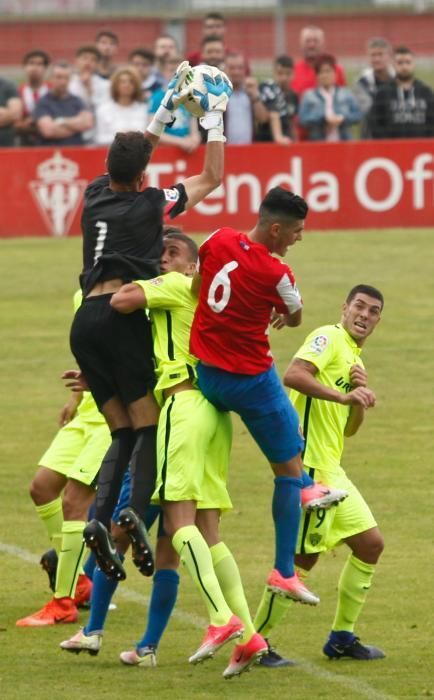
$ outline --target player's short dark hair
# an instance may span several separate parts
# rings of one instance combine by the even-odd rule
[[[119,44],[119,39],[117,34],[111,30],[108,29],[104,30],[104,29],[97,32],[95,40],[97,42],[103,37],[107,37],[111,39],[114,43]]]
[[[298,220],[306,218],[308,211],[308,206],[305,200],[301,197],[282,187],[278,186],[270,190],[262,201],[259,210],[259,219],[260,223],[273,219]]]
[[[139,56],[143,58],[151,63],[154,63],[155,59],[155,57],[154,53],[150,50],[142,48],[137,48],[133,50],[128,54],[128,60],[131,61],[134,56]]]
[[[319,73],[323,65],[328,65],[335,69],[336,65],[336,58],[332,54],[324,53],[321,54],[315,59],[314,66],[315,73]]]
[[[78,57],[86,53],[90,53],[93,54],[98,61],[101,59],[101,53],[98,49],[94,44],[90,44],[86,45],[83,45],[78,48],[75,53],[76,57]]]
[[[365,294],[380,301],[382,310],[384,307],[384,298],[382,293],[376,288],[372,286],[364,284],[358,284],[351,289],[346,299],[346,303],[349,304],[355,297],[358,293]]]
[[[279,55],[275,60],[275,65],[281,66],[284,68],[293,69],[294,65],[294,61],[293,61],[292,57],[291,57],[287,55]]]
[[[222,44],[223,45],[224,44],[223,40],[219,37],[215,35],[209,35],[211,36],[204,37],[201,42],[200,46],[202,47],[205,45],[209,43],[218,42]]]
[[[107,159],[107,166],[110,177],[116,183],[127,185],[131,184],[145,169],[149,161],[152,151],[152,145],[142,132],[129,131],[131,132],[117,132],[114,139],[109,149]]]
[[[178,240],[186,244],[189,252],[190,262],[196,262],[198,258],[198,247],[194,240],[190,237],[182,232],[180,228],[173,226],[168,225],[163,227],[163,241],[166,239],[173,239]]]
[[[41,58],[43,61],[45,67],[48,67],[51,61],[50,56],[44,51],[39,49],[35,49],[26,53],[23,58],[23,65],[26,65],[31,59],[36,58]]]
[[[406,55],[411,54],[409,55],[414,55],[414,52],[410,49],[407,47],[402,45],[395,48],[394,49],[394,55]]]

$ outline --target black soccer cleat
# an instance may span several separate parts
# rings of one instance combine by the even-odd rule
[[[347,643],[341,643],[332,641],[329,639],[324,646],[323,649],[324,654],[329,658],[333,660],[344,658],[351,658],[357,660],[372,660],[385,658],[385,653],[380,649],[374,646],[361,644],[359,637],[355,637]]]
[[[293,666],[297,664],[293,661],[285,658],[278,654],[274,648],[270,644],[268,639],[265,639],[268,649],[266,653],[257,661],[258,665],[269,668],[280,668],[284,667]]]
[[[50,549],[42,555],[40,560],[40,564],[43,570],[45,570],[48,576],[50,589],[55,592],[56,577],[57,571],[58,558],[57,553],[55,549]]]
[[[99,567],[107,577],[121,581],[126,579],[126,573],[123,567],[122,562],[114,545],[111,535],[105,526],[97,520],[93,518],[85,527],[83,533],[83,539],[87,546],[94,552],[97,563]]]
[[[151,576],[154,572],[154,561],[152,548],[148,538],[148,534],[143,522],[132,507],[126,507],[120,513],[116,524],[121,527],[128,536],[132,545],[133,563],[144,576]]]

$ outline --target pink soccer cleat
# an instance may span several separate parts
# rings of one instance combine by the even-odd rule
[[[286,578],[281,575],[277,569],[273,569],[267,580],[267,589],[286,597],[305,604],[316,605],[321,601],[314,593],[310,592],[296,573],[291,577]]]
[[[327,509],[333,506],[337,506],[342,501],[348,497],[348,492],[344,490],[332,488],[320,483],[315,482],[313,485],[301,489],[301,506],[308,512],[316,511],[322,508]]]
[[[240,637],[244,629],[243,624],[239,618],[233,614],[229,621],[226,625],[218,626],[209,625],[208,627],[203,642],[196,652],[189,658],[189,663],[195,664],[210,658],[225,644],[231,640]]]
[[[251,666],[265,654],[267,653],[268,649],[267,643],[260,634],[255,633],[247,643],[243,644],[237,644],[234,649],[228,666],[223,673],[224,679],[229,679],[242,673],[249,670]]]

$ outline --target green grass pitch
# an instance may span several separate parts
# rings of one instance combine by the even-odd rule
[[[41,607],[50,598],[47,582],[36,561],[49,544],[33,510],[27,489],[38,460],[56,431],[56,416],[67,395],[59,377],[72,363],[67,343],[72,301],[80,265],[81,245],[79,239],[33,239],[0,241],[1,401],[0,497],[2,502],[0,536],[0,696],[6,700],[108,699],[129,698],[281,698],[360,699],[422,698],[434,695],[433,652],[433,493],[432,460],[434,441],[432,427],[434,361],[433,357],[434,233],[428,230],[306,233],[304,241],[289,251],[288,260],[294,269],[306,304],[303,326],[272,333],[272,347],[281,373],[306,333],[321,323],[336,322],[345,293],[356,283],[365,282],[382,288],[386,301],[382,322],[368,342],[363,355],[379,402],[359,434],[348,441],[343,463],[370,503],[385,537],[386,549],[357,630],[363,640],[386,649],[387,659],[375,662],[328,662],[320,653],[334,614],[337,579],[346,555],[344,547],[324,557],[310,579],[311,588],[321,596],[321,605],[315,609],[295,605],[273,639],[281,652],[299,662],[295,668],[275,670],[257,669],[227,683],[220,677],[230,653],[226,648],[209,663],[192,669],[185,660],[201,641],[206,612],[187,575],[182,574],[178,607],[159,648],[158,668],[145,670],[120,666],[118,652],[129,648],[142,634],[150,583],[128,564],[128,578],[115,597],[119,609],[109,614],[103,648],[98,657],[76,656],[61,652],[57,644],[77,630],[76,624],[42,629],[16,629],[15,620]],[[265,461],[240,423],[236,419],[230,483],[235,510],[222,520],[222,534],[238,559],[252,611],[258,602],[273,552],[270,507],[272,477]],[[87,615],[81,612],[80,623],[84,625]]]

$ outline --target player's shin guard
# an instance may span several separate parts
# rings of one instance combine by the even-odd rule
[[[332,630],[353,632],[355,624],[365,603],[375,570],[375,565],[366,563],[360,560],[351,554],[343,568],[338,585],[338,599],[336,612]]]
[[[95,509],[95,519],[104,524],[108,530],[110,528],[111,517],[118,498],[124,473],[127,468],[133,450],[135,438],[132,428],[122,428],[112,432],[112,442],[103,460],[98,477],[98,486],[96,494]]]
[[[130,464],[131,478],[131,494],[129,504],[144,521],[147,509],[155,489],[156,475],[156,448],[157,426],[153,425],[135,430],[135,442]]]
[[[226,625],[233,615],[226,602],[214,570],[211,554],[208,545],[196,526],[192,525],[179,528],[172,539],[172,544],[195,583],[208,611],[211,625],[218,626]]]
[[[62,528],[62,545],[58,561],[56,583],[55,598],[61,598],[66,597],[75,598],[75,591],[78,577],[81,571],[81,565],[86,549],[83,539],[83,530],[85,526],[84,521],[64,521]]]
[[[294,477],[279,476],[274,479],[275,485],[272,504],[272,511],[275,528],[275,562],[274,567],[283,577],[287,578],[294,575],[294,557],[298,535],[300,516],[300,492],[302,485],[302,480]]]
[[[255,633],[255,629],[252,621],[241,578],[237,564],[232,554],[224,542],[220,542],[210,548],[215,573],[226,601],[233,613],[240,618],[244,626],[243,643],[248,642]]]

